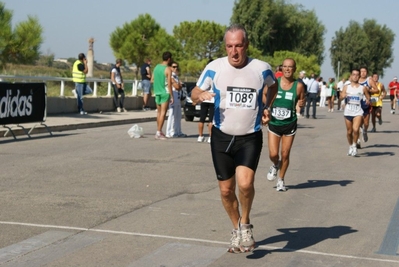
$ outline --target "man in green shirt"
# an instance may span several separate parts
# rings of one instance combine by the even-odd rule
[[[298,102],[299,107],[304,106],[305,98],[305,89],[303,83],[298,82],[293,76],[296,70],[296,63],[294,59],[288,58],[283,61],[283,76],[277,80],[278,82],[278,92],[271,108],[271,119],[268,125],[269,130],[268,137],[269,157],[273,164],[270,168],[267,178],[270,182],[276,179],[278,170],[280,170],[276,188],[277,191],[285,191],[287,190],[284,183],[285,174],[289,164],[289,157],[291,148],[293,143],[297,128],[296,106]],[[281,151],[279,154],[280,148],[281,143]]]
[[[169,103],[173,104],[172,89],[172,71],[170,67],[172,60],[172,54],[168,51],[163,53],[162,57],[163,61],[162,63],[157,65],[154,69],[152,77],[152,81],[155,95],[155,100],[157,108],[157,131],[154,139],[161,140],[165,140],[167,139],[162,131],[163,125],[166,117],[166,113],[169,106]]]

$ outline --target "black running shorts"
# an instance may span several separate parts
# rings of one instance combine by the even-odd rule
[[[240,136],[233,136],[224,133],[214,126],[212,128],[211,150],[214,167],[217,177],[219,181],[227,180],[235,175],[236,166],[245,166],[251,169],[255,172],[257,168],[263,144],[263,136],[262,131],[260,131],[246,135]]]
[[[296,134],[297,128],[297,120],[295,120],[295,121],[283,126],[276,126],[269,124],[268,127],[269,132],[270,132],[279,137],[283,136],[292,136]]]

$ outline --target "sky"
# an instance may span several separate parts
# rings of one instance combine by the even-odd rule
[[[95,39],[94,46],[94,56],[96,61],[100,63],[109,63],[114,62],[115,58],[109,45],[110,34],[118,27],[122,27],[124,23],[135,20],[139,15],[149,13],[170,35],[174,27],[185,21],[191,21],[204,20],[213,21],[222,25],[229,25],[235,0],[112,0],[0,0],[4,3],[6,8],[13,11],[13,25],[22,21],[26,21],[28,15],[36,16],[44,29],[43,33],[44,41],[40,49],[43,54],[54,54],[56,58],[62,58],[77,57],[79,52],[87,53],[88,47],[88,40],[91,36]],[[393,31],[396,35],[393,47],[394,51],[394,61],[391,67],[385,70],[385,76],[380,80],[387,86],[394,76],[399,76],[399,17],[399,1],[393,0],[334,0],[330,1],[322,0],[285,0],[290,3],[300,4],[307,10],[314,10],[319,19],[325,26],[327,31],[324,37],[325,49],[325,60],[321,67],[321,74],[324,78],[335,77],[332,67],[328,50],[331,45],[331,41],[335,34],[341,27],[345,29],[351,20],[363,23],[363,19],[375,19],[379,25],[385,25]]]

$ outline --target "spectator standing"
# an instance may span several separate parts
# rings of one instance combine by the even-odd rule
[[[341,109],[341,107],[340,94],[344,86],[344,84],[346,80],[344,77],[337,83],[337,97],[338,101],[337,104],[337,110],[340,111]]]
[[[165,135],[162,131],[163,126],[166,116],[167,110],[169,106],[169,100],[172,105],[174,101],[172,95],[173,95],[172,88],[172,72],[170,66],[172,59],[172,54],[167,51],[162,54],[163,63],[157,65],[154,69],[152,78],[152,82],[154,86],[155,98],[157,109],[157,131],[155,135],[155,139],[160,140],[165,140],[167,139]]]
[[[325,81],[322,81],[321,84],[320,92],[320,96],[319,107],[324,108],[325,108],[326,101],[327,97],[326,98],[327,92],[327,86]]]
[[[335,78],[329,78],[329,81],[327,86],[328,88],[328,94],[326,97],[328,102],[328,106],[329,108],[328,112],[333,112],[334,110],[334,103],[336,92],[335,88],[336,90]]]
[[[306,118],[308,118],[310,117],[309,113],[310,109],[311,104],[312,106],[312,117],[313,119],[317,119],[316,114],[316,108],[317,98],[320,90],[319,87],[319,83],[316,79],[314,74],[312,72],[311,76],[310,80],[309,80],[307,85],[308,89],[307,103],[306,106]]]
[[[390,92],[391,112],[390,110],[391,114],[395,114],[396,105],[395,100],[395,90],[399,88],[399,83],[397,77],[395,76],[391,82],[389,84],[388,88],[390,91]]]
[[[200,119],[198,125],[198,129],[199,135],[197,141],[198,142],[202,142],[206,139],[203,138],[205,138],[203,134],[205,121],[207,116],[208,116],[208,134],[209,132],[208,143],[212,142],[211,141],[211,136],[213,123],[212,123],[214,115],[214,98],[210,99],[212,100],[205,100],[201,102],[200,117]],[[212,88],[208,91],[213,94],[213,88]],[[213,61],[213,59],[209,59],[208,64],[212,61]]]
[[[307,73],[303,70],[301,71],[300,71],[298,79],[297,79],[299,83],[303,84],[305,97],[306,98],[307,90],[307,85],[306,85],[309,79],[305,76],[306,74]],[[300,104],[297,104],[296,109],[296,113],[301,115],[298,115],[302,118],[304,118],[304,114],[305,104],[301,106],[298,105]],[[306,103],[306,99],[305,100]]]
[[[146,58],[144,63],[141,67],[141,70],[140,70],[142,78],[141,85],[142,83],[143,95],[143,108],[142,106],[143,111],[147,111],[150,110],[149,103],[150,96],[151,92],[151,80],[152,76],[151,71],[151,60],[150,58]]]
[[[77,100],[78,112],[82,115],[88,114],[87,113],[83,107],[83,96],[87,94],[91,94],[92,90],[86,82],[86,75],[88,72],[88,68],[86,56],[82,53],[78,54],[78,59],[74,62],[72,70],[72,78],[74,83],[75,81],[75,91],[77,96]]]
[[[124,107],[124,101],[125,97],[124,86],[122,75],[120,69],[121,63],[122,65],[122,60],[117,58],[116,63],[112,68],[111,73],[111,79],[114,91],[114,96],[113,101],[114,99],[114,104],[117,110],[117,112],[127,112],[127,111]],[[120,98],[118,97],[120,94]]]
[[[178,63],[172,62],[171,66],[172,74],[172,83],[173,103],[169,103],[168,116],[166,131],[166,137],[169,138],[182,137],[186,137],[186,134],[182,133],[181,128],[181,121],[182,117],[181,106],[180,93],[182,89],[182,84],[178,77],[179,71],[178,67]]]
[[[252,251],[255,246],[252,230],[253,226],[250,221],[250,213],[255,194],[254,179],[262,148],[263,138],[261,123],[266,124],[270,121],[270,106],[276,95],[276,86],[273,71],[268,63],[256,59],[248,58],[247,53],[249,42],[247,32],[241,25],[231,25],[226,29],[224,37],[227,57],[219,58],[208,64],[202,73],[191,95],[194,103],[198,103],[215,97],[215,114],[213,122],[211,145],[212,158],[219,186],[222,203],[233,225],[233,229],[228,252],[236,253]],[[207,91],[213,87],[214,93]]]

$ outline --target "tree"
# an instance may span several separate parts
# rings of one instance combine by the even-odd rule
[[[350,72],[352,68],[359,68],[362,66],[367,66],[370,72],[376,72],[383,76],[384,74],[384,69],[390,67],[393,61],[393,51],[392,47],[395,35],[389,27],[378,25],[375,20],[369,20],[365,19],[363,25],[359,24],[358,22],[350,21],[348,27],[345,29],[341,28],[335,32],[335,36],[331,43],[330,51],[331,63],[337,76],[338,73],[338,61],[340,66],[339,73],[346,73]]]
[[[281,65],[286,58],[291,58],[295,60],[297,69],[296,75],[298,75],[300,70],[304,70],[308,73],[311,73],[320,74],[320,66],[318,63],[317,57],[314,55],[310,56],[310,57],[296,53],[297,52],[287,51],[276,51],[273,55],[273,57],[269,57],[267,60],[272,66],[276,66]]]
[[[334,69],[335,74],[338,75],[338,70],[334,67],[338,66],[338,61],[340,61],[340,69],[339,73],[346,72],[350,72],[351,69],[355,67],[359,68],[360,65],[364,65],[365,63],[368,52],[367,49],[367,36],[362,29],[360,24],[354,21],[350,21],[348,26],[344,31],[342,27],[335,34],[332,41],[330,51],[331,63]]]
[[[350,21],[348,27],[335,32],[335,36],[331,42],[330,54],[331,58],[331,64],[333,67],[336,74],[341,73],[348,73],[354,68],[359,68],[366,65],[370,72],[378,72],[383,78],[384,74],[384,69],[390,67],[393,61],[393,46],[395,35],[387,26],[378,25],[376,21],[365,19],[362,26],[360,23],[354,21]],[[340,67],[338,71],[338,62],[340,62]]]
[[[137,67],[141,65],[146,57],[152,58],[154,62],[162,61],[161,54],[167,50],[174,54],[175,51],[180,49],[178,43],[169,35],[166,32],[149,14],[144,14],[129,23],[125,23],[122,27],[118,27],[115,31],[110,34],[110,45],[116,58],[117,57],[125,60],[130,64],[135,64]]]
[[[198,20],[194,22],[185,21],[174,27],[173,32],[173,36],[178,43],[180,50],[174,58],[178,61],[182,72],[191,76],[198,77],[205,66],[210,59],[220,57],[224,54],[223,38],[225,29],[225,26],[212,22]]]
[[[27,20],[16,24],[15,29],[12,29],[12,11],[7,10],[2,2],[0,2],[0,26],[1,30],[0,37],[0,65],[4,66],[5,63],[10,63],[33,64],[40,57],[40,47],[43,41],[42,35],[43,29],[39,22],[38,18],[33,16],[28,16]]]
[[[264,55],[269,56],[273,55],[275,51],[292,51],[307,56],[315,55],[320,66],[324,59],[324,49],[323,38],[325,31],[325,27],[318,19],[314,11],[305,10],[302,5],[286,3],[286,0],[237,0],[233,8],[233,14],[231,19],[231,23],[237,23],[241,24],[247,29],[250,42],[254,47],[262,51]]]
[[[223,55],[223,37],[225,29],[225,26],[213,22],[197,20],[196,22],[190,22],[186,21],[182,22],[179,26],[175,26],[173,30],[173,34],[176,39],[180,44],[182,48],[182,56],[186,59],[193,59],[200,60],[219,57]]]

